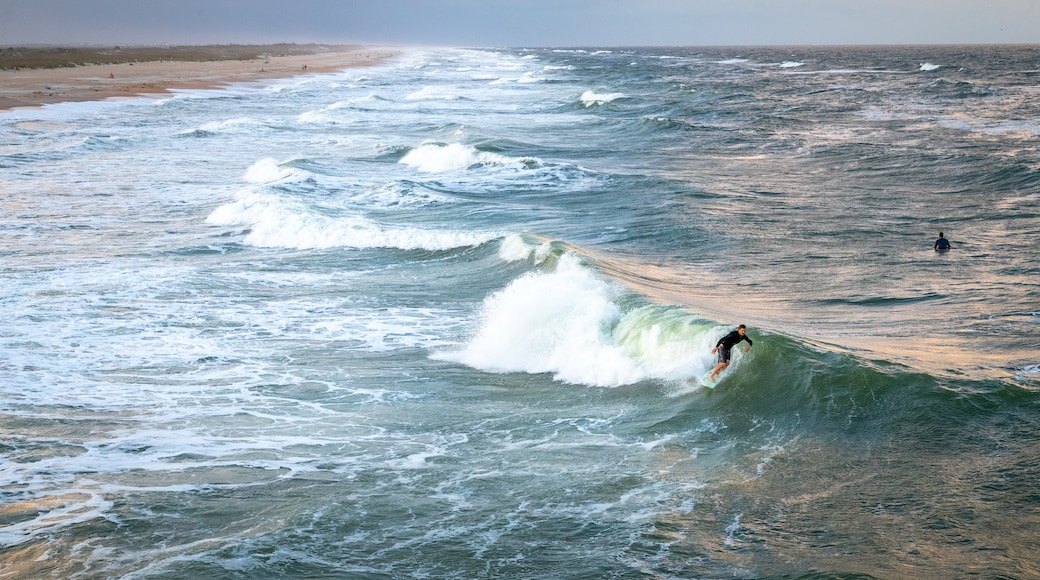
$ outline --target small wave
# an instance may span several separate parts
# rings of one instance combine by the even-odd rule
[[[215,132],[208,131],[201,129],[196,129],[194,130],[185,131],[174,134],[174,138],[206,138],[216,136]]]
[[[976,98],[989,96],[990,92],[986,88],[978,87],[971,82],[959,80],[951,80],[943,77],[939,77],[928,84],[927,91],[944,97],[955,98]]]
[[[529,166],[537,164],[537,160],[526,157],[522,158],[510,157],[491,152],[479,151],[475,147],[458,144],[436,144],[432,143],[423,145],[408,152],[399,162],[422,172],[431,173],[439,173],[464,170],[474,166]]]
[[[587,90],[579,97],[586,107],[600,106],[612,102],[625,96],[623,93],[612,93],[602,94],[596,93],[590,90]]]
[[[248,117],[238,117],[221,121],[206,123],[201,126],[200,129],[208,132],[219,133],[240,129],[251,130],[262,126],[262,123],[255,119]]]
[[[384,209],[404,207],[415,207],[428,206],[453,203],[454,199],[426,189],[420,184],[405,180],[386,184],[374,190],[355,195],[350,198],[351,203],[363,206]]]
[[[525,72],[519,77],[498,77],[490,81],[490,85],[502,85],[512,83],[523,84],[543,82],[546,80],[545,79],[537,76],[531,72]]]
[[[320,214],[298,203],[287,201],[277,196],[253,190],[244,190],[237,195],[235,201],[219,207],[208,216],[206,222],[212,225],[249,227],[249,231],[243,240],[245,244],[260,247],[307,249],[324,249],[340,247],[357,248],[394,248],[398,249],[440,251],[463,247],[477,246],[502,236],[495,233],[427,229],[411,227],[386,227],[362,216],[332,217]]]
[[[446,88],[433,86],[427,86],[419,90],[406,96],[406,100],[462,100],[462,96]]]
[[[533,259],[536,264],[542,263],[551,255],[560,255],[564,252],[560,246],[552,242],[530,243],[523,236],[515,234],[506,237],[501,242],[498,255],[501,260],[508,262],[518,262]]]
[[[272,158],[265,158],[256,162],[246,170],[244,178],[247,182],[255,184],[270,184],[274,183],[296,181],[306,178],[306,172],[292,167],[287,167]]]
[[[324,108],[300,113],[298,117],[299,122],[312,124],[341,122],[348,117],[338,113],[340,111],[372,111],[377,109],[380,103],[387,101],[374,93],[366,96],[336,102]]]
[[[522,84],[542,82],[546,79],[536,76],[530,72],[526,72],[515,82]]]
[[[733,58],[718,61],[716,61],[716,64],[722,64],[726,65],[735,64],[740,64],[749,62],[749,59],[743,58]]]
[[[130,141],[123,137],[111,135],[92,135],[83,140],[82,145],[89,150],[98,151],[117,151],[123,149]]]
[[[787,69],[790,68],[795,68],[804,66],[804,63],[795,61],[783,61],[778,67],[783,68]]]
[[[919,70],[923,72],[927,72],[936,70],[942,67],[938,65],[926,62],[921,64]]]

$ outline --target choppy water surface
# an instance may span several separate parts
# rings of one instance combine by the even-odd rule
[[[1040,576],[1033,552],[1039,540],[1040,245],[1040,52],[1034,47],[598,50],[415,50],[379,66],[226,90],[181,92],[170,98],[62,105],[0,114],[0,577],[129,577],[572,578]],[[714,393],[698,386],[716,339],[743,322],[756,346],[741,353]],[[954,242],[948,254],[931,250],[940,229]]]

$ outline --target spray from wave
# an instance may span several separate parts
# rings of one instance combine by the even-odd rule
[[[604,280],[575,254],[555,251],[551,243],[530,246],[514,236],[503,240],[499,256],[507,260],[532,259],[543,267],[513,280],[506,288],[486,297],[481,312],[478,332],[458,351],[437,353],[434,357],[461,363],[488,372],[551,373],[556,381],[603,387],[622,386],[649,379],[683,381],[699,374],[711,366],[710,347],[724,330],[680,308],[647,304],[629,293],[619,284]]]

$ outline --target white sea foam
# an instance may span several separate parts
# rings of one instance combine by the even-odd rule
[[[503,260],[509,262],[517,262],[532,259],[537,263],[541,263],[552,251],[552,246],[550,242],[535,244],[528,243],[521,235],[515,234],[508,236],[502,240],[499,250],[499,257]]]
[[[462,98],[455,90],[436,86],[427,86],[406,96],[406,100],[456,100]]]
[[[303,171],[290,167],[284,167],[276,160],[272,158],[265,158],[258,161],[248,168],[244,176],[245,181],[255,184],[267,184],[297,180],[306,177]]]
[[[442,348],[451,344],[444,338],[446,328],[463,325],[464,321],[454,317],[452,313],[441,310],[426,308],[377,308],[373,309],[353,308],[349,316],[326,319],[314,323],[311,329],[314,335],[332,339],[348,341],[355,345],[344,348],[376,352],[383,352],[406,348]]]
[[[485,302],[481,329],[462,351],[441,356],[484,370],[495,372],[553,373],[556,379],[568,383],[613,386],[636,382],[644,375],[621,348],[611,342],[608,330],[621,315],[613,300],[618,290],[594,276],[572,257],[562,261],[555,272],[526,275],[516,280],[505,289],[489,297]]]
[[[531,158],[521,158],[504,156],[496,153],[480,151],[473,147],[456,143],[450,144],[429,143],[420,146],[408,152],[399,162],[424,173],[439,173],[464,170],[477,165],[487,166],[522,165],[537,162]]]
[[[919,70],[923,72],[927,72],[936,70],[942,67],[938,65],[926,62],[921,64]]]
[[[1020,370],[1018,374],[1024,378],[1031,380],[1040,380],[1040,364],[1034,364],[1032,365],[1028,365],[1024,367]]]
[[[306,111],[300,114],[297,119],[301,123],[317,124],[322,123],[341,123],[355,120],[357,116],[352,116],[349,112],[359,110],[366,111],[371,110],[385,101],[374,93],[361,97],[338,101],[321,109]]]
[[[452,198],[423,188],[416,184],[405,181],[395,181],[372,190],[353,195],[350,199],[351,203],[355,205],[378,208],[413,207],[448,204],[453,202]]]
[[[545,79],[535,76],[535,74],[531,72],[526,72],[516,81],[522,84],[531,83],[535,83],[544,81]]]
[[[256,162],[245,171],[244,180],[255,185],[237,193],[234,200],[215,209],[205,221],[212,225],[249,227],[244,243],[260,247],[279,247],[301,249],[317,249],[339,247],[365,248],[386,247],[390,248],[440,250],[478,245],[500,236],[496,233],[456,231],[381,225],[361,215],[331,216],[322,213],[298,200],[265,191],[264,186],[301,181],[311,175],[308,171],[285,166],[272,158],[265,158]],[[434,194],[414,194],[410,188],[389,184],[370,193],[358,196],[356,200],[368,205],[386,207],[448,202],[448,198]],[[501,160],[508,159],[494,154],[479,154],[473,149],[462,154],[469,160],[460,162],[467,166],[486,155]],[[437,158],[430,162],[450,165],[458,160],[450,153],[446,160]]]
[[[781,68],[795,68],[799,67],[804,66],[804,63],[795,61],[784,61],[778,66]]]
[[[620,286],[604,281],[572,254],[563,254],[554,271],[527,274],[515,280],[503,290],[488,297],[484,302],[479,332],[459,351],[437,353],[436,357],[455,361],[490,372],[552,373],[556,380],[567,383],[606,387],[625,385],[649,378],[682,379],[707,369],[710,334],[706,328],[683,323],[678,330],[669,332],[653,320],[657,307],[623,312],[617,302],[625,292]],[[514,239],[509,241],[507,253],[513,253],[520,244]]]
[[[610,103],[625,96],[623,93],[608,93],[602,94],[587,90],[579,97],[586,107],[598,106]]]
[[[726,535],[723,542],[725,546],[732,548],[738,544],[738,535],[742,528],[740,523],[743,513],[737,513],[734,517],[732,523],[724,529]]]
[[[501,241],[499,249],[499,257],[505,261],[512,262],[525,260],[532,255],[533,248],[519,235],[514,234],[506,237]]]
[[[65,490],[61,493],[40,494],[30,501],[8,502],[8,509],[13,513],[34,513],[34,517],[0,527],[0,546],[11,547],[32,540],[42,535],[51,534],[62,528],[105,518],[105,514],[113,507],[113,502],[105,500],[98,493]],[[21,488],[26,484],[24,469],[11,469],[19,475],[14,478],[3,477],[6,488],[12,483]]]
[[[212,225],[248,227],[250,231],[243,240],[246,244],[261,247],[274,247],[304,249],[320,249],[340,247],[361,248],[383,248],[441,250],[478,245],[501,236],[497,233],[425,229],[421,228],[383,226],[363,216],[329,216],[318,213],[298,202],[287,200],[279,196],[251,189],[238,192],[233,202],[220,206],[211,213],[206,221]]]
[[[220,121],[204,123],[200,128],[205,131],[216,132],[214,133],[226,132],[234,130],[243,130],[241,131],[255,130],[263,125],[257,119],[249,117],[239,117],[231,119]]]

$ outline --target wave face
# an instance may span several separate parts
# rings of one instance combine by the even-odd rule
[[[431,577],[502,578],[879,577],[1040,576],[1031,551],[1040,541],[1040,359],[1040,164],[1036,52],[1030,47],[411,50],[384,64],[254,86],[178,93],[170,98],[70,104],[0,114],[0,374],[0,574],[12,577]],[[738,350],[714,391],[697,380],[717,362],[711,347],[737,324],[746,324],[754,347]],[[953,243],[949,253],[932,251],[939,230]]]

